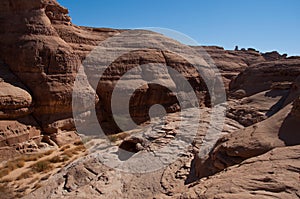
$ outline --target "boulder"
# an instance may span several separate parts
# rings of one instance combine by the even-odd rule
[[[10,72],[7,66],[6,66],[2,63],[0,63],[0,69],[1,67],[0,74],[0,119],[16,119],[22,117],[24,117],[32,113],[33,109],[33,100],[28,90],[11,71]]]

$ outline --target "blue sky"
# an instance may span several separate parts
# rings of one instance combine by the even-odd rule
[[[201,45],[215,45],[222,46],[226,49],[232,49],[237,45],[240,47],[253,47],[262,52],[276,50],[282,53],[287,53],[290,55],[300,55],[300,0],[251,0],[247,1],[239,0],[185,0],[112,0],[57,0],[62,5],[68,8],[74,24],[78,25],[98,27],[123,28],[157,27],[173,29],[185,34],[194,39]]]

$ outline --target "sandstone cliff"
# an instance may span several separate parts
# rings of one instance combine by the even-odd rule
[[[141,65],[149,66],[144,72],[153,72],[150,65],[167,65],[184,76],[195,91],[203,116],[200,121],[191,121],[185,125],[185,133],[197,126],[201,127],[190,146],[173,163],[151,173],[143,174],[130,174],[107,168],[95,153],[79,159],[52,176],[41,188],[28,195],[27,198],[97,197],[142,198],[148,197],[167,198],[250,198],[254,196],[280,198],[295,198],[300,196],[299,189],[299,131],[300,57],[288,57],[275,52],[261,53],[253,49],[227,50],[217,46],[191,47],[195,52],[208,52],[202,57],[210,66],[216,65],[221,73],[227,94],[228,104],[224,128],[217,128],[224,137],[220,138],[208,155],[203,158],[199,152],[205,141],[206,131],[209,127],[209,116],[211,105],[208,88],[203,79],[186,59],[166,50],[152,49],[136,49],[129,45],[136,42],[134,37],[127,37],[128,46],[123,48],[129,52],[111,62],[98,83],[97,67],[88,68],[84,73],[94,75],[97,81],[94,86],[90,79],[89,85],[82,81],[83,86],[79,92],[97,93],[94,100],[98,120],[106,134],[115,134],[122,131],[114,121],[111,108],[111,98],[114,88],[119,81],[126,85],[132,84],[132,80],[141,76],[133,74],[126,79],[120,79],[127,72]],[[73,116],[72,97],[76,75],[80,73],[80,67],[90,53],[101,43],[126,31],[104,28],[79,27],[73,24],[66,8],[61,7],[55,0],[1,0],[0,5],[0,111],[0,159],[13,158],[16,154],[37,152],[50,146],[59,147],[79,139]],[[134,121],[139,124],[147,121],[150,117],[148,111],[153,104],[161,104],[169,114],[168,119],[157,126],[153,126],[143,129],[147,139],[142,139],[137,136],[129,136],[130,132],[124,132],[126,139],[117,141],[123,149],[134,152],[133,157],[148,151],[154,151],[166,145],[175,139],[178,127],[178,121],[191,118],[179,117],[180,106],[178,100],[168,88],[153,84],[145,84],[134,92],[130,102],[130,114]],[[161,68],[153,75],[165,78],[167,87],[175,88],[179,80],[168,70]],[[148,42],[154,43],[157,39],[171,45],[177,44],[158,36],[151,36],[150,32],[140,31]],[[101,151],[110,154],[104,161],[109,162],[120,159],[119,147],[115,146],[111,151]],[[174,150],[165,152],[167,156],[179,151]],[[191,115],[200,110],[191,109]],[[118,46],[120,42],[115,41],[112,45]],[[149,167],[155,167],[155,163],[150,163]],[[124,85],[123,90],[130,90]],[[140,45],[147,41],[140,41]],[[213,79],[212,75],[207,77]]]

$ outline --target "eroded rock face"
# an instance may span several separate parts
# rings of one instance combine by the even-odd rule
[[[231,92],[233,92],[241,89],[245,91],[245,96],[249,96],[271,89],[273,84],[280,84],[289,82],[290,83],[294,82],[296,78],[300,75],[300,68],[299,70],[300,59],[286,59],[284,60],[272,61],[259,63],[252,65],[245,70],[236,77],[230,84],[229,88]]]
[[[206,61],[212,64],[217,66],[221,73],[222,74],[224,83],[226,90],[228,90],[229,84],[234,77],[235,77],[241,72],[247,68],[250,64],[255,63],[262,61],[264,61],[264,59],[259,53],[250,51],[239,51],[225,50],[224,48],[216,46],[205,46],[201,47],[192,47],[199,53],[204,57]]]
[[[49,1],[33,0],[26,1],[22,0],[13,1],[5,0],[0,3],[1,15],[1,25],[5,28],[1,29],[0,57],[10,70],[26,87],[31,96],[23,94],[22,103],[29,104],[20,107],[15,117],[23,116],[30,113],[35,117],[45,134],[50,135],[55,139],[62,136],[54,135],[62,132],[75,131],[75,127],[72,118],[72,94],[74,83],[80,64],[91,51],[102,41],[121,32],[117,30],[80,27],[72,25],[67,9],[63,8],[54,0]],[[120,131],[113,122],[110,111],[110,99],[113,88],[114,82],[130,69],[141,64],[156,63],[167,64],[185,75],[188,80],[198,93],[200,103],[208,105],[209,101],[205,92],[206,88],[199,76],[195,73],[195,69],[184,60],[171,53],[151,50],[132,52],[115,60],[103,78],[107,83],[95,89],[100,99],[98,113],[100,123],[108,121],[106,133],[115,133]],[[174,112],[180,109],[176,100],[172,94],[148,84],[148,88],[143,87],[136,92],[131,108],[132,116],[138,124],[149,119],[147,111],[154,104],[163,104],[168,112]],[[87,85],[81,89],[92,91],[92,88]],[[61,139],[58,143],[65,143]],[[14,101],[19,97],[16,95]],[[158,90],[161,95],[157,95]]]
[[[66,42],[64,38],[69,38],[70,42],[78,42],[87,43],[90,39],[96,44],[99,40],[104,39],[111,35],[109,31],[99,31],[99,37],[96,37],[92,29],[81,30],[81,28],[77,28],[71,24],[68,14],[68,10],[62,7],[54,0],[47,1],[35,0],[26,1],[22,0],[12,1],[6,0],[0,2],[1,18],[0,24],[3,27],[0,32],[1,38],[0,43],[1,61],[1,108],[0,119],[18,120],[28,116],[34,124],[34,126],[53,140],[59,145],[62,145],[73,141],[78,138],[72,117],[72,94],[74,82],[82,58],[80,53],[75,52],[71,44]],[[82,88],[85,92],[91,88],[84,84]],[[74,33],[69,36],[69,32]],[[16,131],[20,127],[16,127]],[[25,139],[20,139],[20,142]]]
[[[3,27],[0,32],[1,38],[0,45],[1,59],[4,63],[1,66],[1,119],[17,119],[32,114],[39,125],[44,134],[50,135],[58,144],[62,144],[77,139],[74,124],[72,120],[72,94],[75,77],[82,59],[98,42],[118,32],[116,31],[100,30],[76,27],[71,24],[67,9],[62,7],[54,0],[47,1],[37,0],[26,1],[22,0],[12,1],[6,0],[0,2],[1,18],[1,26]],[[85,86],[82,89],[86,91],[92,88]],[[63,136],[57,135],[63,132]],[[77,53],[77,47],[80,48]]]
[[[43,187],[30,194],[27,198],[72,198],[76,197],[89,198],[95,197],[99,198],[145,198],[149,197],[166,198],[210,198],[214,197],[225,198],[250,198],[254,195],[276,197],[299,197],[299,146],[300,142],[299,137],[299,83],[300,67],[299,57],[288,58],[275,52],[262,54],[253,49],[232,51],[217,47],[204,47],[207,53],[203,58],[208,62],[214,61],[223,76],[225,87],[229,95],[229,106],[223,129],[216,129],[226,136],[222,137],[212,150],[209,157],[198,157],[193,160],[194,154],[200,150],[205,140],[205,133],[208,128],[209,118],[202,118],[198,134],[187,150],[181,153],[176,161],[162,169],[148,174],[128,174],[106,167],[94,153],[75,162],[51,178]],[[11,149],[16,149],[20,152],[34,152],[38,150],[41,140],[51,145],[63,145],[78,139],[72,115],[72,95],[75,78],[79,71],[79,67],[86,57],[100,43],[125,31],[102,28],[79,27],[72,24],[67,9],[62,7],[54,0],[1,0],[0,5],[0,68],[0,148],[2,157],[12,157],[17,153]],[[112,134],[120,131],[113,122],[110,107],[110,98],[117,81],[128,71],[140,65],[149,64],[149,69],[151,73],[151,64],[167,65],[181,73],[189,82],[196,92],[200,104],[203,108],[203,115],[208,114],[210,102],[205,84],[193,67],[184,59],[171,52],[153,49],[133,50],[113,61],[105,72],[99,84],[95,87],[82,83],[82,92],[98,93],[95,98],[98,120],[107,129],[107,133]],[[147,151],[155,151],[168,144],[176,137],[179,118],[176,112],[180,110],[177,100],[170,90],[154,84],[145,84],[134,92],[130,104],[132,117],[138,124],[149,119],[148,110],[154,104],[162,104],[172,118],[158,127],[148,128],[142,133],[146,134],[146,140],[132,136],[125,139],[122,146],[137,155]],[[174,88],[179,80],[170,74],[165,68],[160,68],[154,75],[167,77],[166,86]],[[110,152],[112,159],[106,158],[107,163],[119,158],[117,145]],[[185,124],[186,133],[197,126],[199,121],[191,121]],[[227,170],[207,179],[197,181],[196,177],[210,176],[227,168]],[[132,83],[133,75],[120,81],[125,85]],[[179,151],[172,150],[165,153],[165,157]],[[191,47],[200,53],[203,49],[199,47]],[[228,187],[228,179],[233,183]],[[175,149],[181,150],[175,143]],[[158,130],[162,125],[164,130]],[[84,111],[83,115],[90,114]]]
[[[10,158],[14,158],[16,154],[23,153],[28,153],[37,152],[42,139],[41,130],[39,126],[35,120],[32,116],[28,116],[12,120],[0,120],[0,148],[1,153],[0,160],[6,160]]]
[[[299,179],[300,161],[300,147],[299,146],[277,148],[261,156],[249,159],[241,163],[240,165],[228,168],[229,169],[214,176],[196,183],[188,191],[172,198],[175,198],[233,198],[298,198],[300,194],[299,190],[300,188]]]
[[[112,117],[111,106],[112,95],[115,88],[116,84],[123,85],[120,92],[114,93],[119,100],[118,104],[114,105],[115,110],[122,112],[121,108],[125,109],[126,101],[122,101],[130,95],[129,111],[134,121],[138,124],[142,123],[150,119],[149,114],[149,110],[153,105],[158,104],[162,105],[169,114],[180,110],[180,105],[178,99],[173,91],[178,89],[179,80],[165,65],[174,69],[180,74],[182,74],[194,89],[198,98],[199,106],[204,106],[209,104],[208,94],[206,86],[204,82],[195,69],[184,59],[179,57],[172,53],[154,49],[140,50],[134,50],[134,47],[128,47],[128,51],[131,51],[131,53],[123,55],[112,63],[108,69],[104,72],[103,76],[95,79],[101,79],[96,89],[96,91],[100,99],[100,103],[103,108],[102,114],[99,118],[100,122],[104,117],[106,121]],[[150,32],[142,32],[147,38],[145,45],[149,42],[155,42],[156,39],[163,39]],[[142,85],[133,92],[131,92],[132,86],[133,85],[142,83]],[[109,125],[109,129],[103,129],[110,133],[117,133],[112,130],[117,128]],[[124,42],[132,43],[134,40],[134,36],[129,36]],[[93,69],[87,68],[87,74],[93,74],[98,69]],[[170,45],[176,45],[176,43],[172,43],[168,40],[165,41]],[[158,83],[148,83],[152,81],[158,81]],[[133,68],[135,72],[130,72]],[[205,74],[211,78],[210,74]],[[139,45],[143,45],[143,41]],[[125,73],[129,71],[129,75]]]
[[[39,189],[24,198],[38,198],[42,197],[53,198],[72,198],[76,197],[89,198],[93,197],[102,198],[135,198],[172,197],[190,189],[188,184],[195,180],[193,174],[190,174],[191,162],[193,159],[193,152],[200,146],[207,131],[209,120],[209,108],[203,108],[201,115],[201,120],[198,125],[201,127],[198,132],[192,145],[184,149],[175,147],[180,145],[181,139],[174,139],[179,132],[178,127],[181,124],[177,122],[183,119],[179,113],[168,114],[164,120],[160,118],[153,118],[155,124],[143,127],[145,129],[136,132],[130,136],[130,132],[125,132],[128,136],[124,141],[120,140],[120,146],[107,146],[100,139],[95,146],[96,150],[91,149],[92,153],[74,162],[52,177]],[[178,157],[168,164],[154,171],[150,172],[134,173],[132,169],[129,173],[122,170],[114,169],[106,165],[117,165],[120,160],[123,162],[130,161],[138,155],[144,156],[145,151],[149,151],[161,158],[167,158],[178,153]],[[226,119],[225,124],[224,134],[230,133],[243,127],[231,119]],[[125,158],[120,153],[120,148],[133,152],[132,156]],[[159,150],[169,145],[172,141],[175,150],[166,150],[162,155]],[[198,121],[193,121],[192,124],[186,123],[185,129],[192,129],[192,126]],[[148,168],[150,169],[157,166],[157,162],[149,162]],[[199,109],[194,109],[189,111],[191,115],[196,114]],[[135,163],[139,166],[139,161]],[[140,168],[140,171],[146,168]]]
[[[280,110],[285,106],[285,102],[290,94],[292,92],[288,89],[273,89],[271,90],[264,91],[248,97],[244,97],[243,99],[230,99],[229,103],[226,116],[237,121],[244,126],[250,126],[257,123],[262,121],[270,117],[276,113]]]
[[[287,54],[282,55],[280,54],[276,51],[272,51],[272,52],[263,53],[262,56],[268,61],[273,61],[277,60],[284,59],[287,57]]]
[[[13,1],[5,0],[0,3],[1,15],[1,24],[4,28],[0,31],[1,37],[1,58],[15,77],[21,81],[29,94],[24,93],[20,90],[14,92],[10,85],[3,83],[3,89],[10,90],[15,96],[9,100],[16,105],[17,110],[11,111],[12,107],[5,107],[6,111],[0,116],[4,119],[15,114],[14,119],[32,113],[46,134],[56,134],[61,132],[74,131],[74,123],[72,119],[72,94],[74,82],[80,64],[91,51],[102,41],[122,32],[120,30],[80,27],[72,25],[67,9],[62,7],[54,0],[49,1],[33,0],[26,1],[22,0]],[[151,49],[132,52],[119,58],[112,63],[109,70],[104,75],[102,83],[95,89],[100,99],[99,103],[98,116],[99,121],[106,123],[107,133],[115,133],[119,131],[111,117],[110,102],[111,93],[117,80],[127,71],[141,64],[158,63],[165,64],[175,69],[184,75],[196,92],[199,99],[200,104],[210,106],[210,100],[207,94],[207,88],[203,81],[192,66],[185,60],[169,52],[163,52]],[[253,50],[227,51],[219,47],[204,47],[221,71],[223,75],[226,89],[231,80],[250,65],[265,61],[264,56]],[[132,117],[138,124],[149,119],[148,110],[153,104],[163,104],[168,112],[174,112],[180,109],[176,100],[172,93],[150,85],[146,85],[136,91],[132,99],[131,110]],[[287,62],[283,60],[281,64],[294,65],[295,60]],[[86,89],[92,92],[92,88],[87,86],[82,89]],[[196,50],[202,51],[199,47],[192,47]],[[15,93],[19,93],[24,97],[21,98]],[[240,78],[234,81],[238,84]],[[23,105],[17,105],[22,100]],[[3,100],[8,97],[2,96]],[[61,137],[55,135],[51,137]],[[11,96],[13,94],[5,93]]]
[[[51,24],[52,23],[44,11],[49,4],[51,7],[59,5],[54,1],[39,1],[35,0],[25,1],[20,0],[16,1],[2,1],[0,6],[1,10],[1,25],[4,27],[1,32],[1,58],[14,74],[29,90],[35,103],[33,114],[40,124],[44,127],[48,125],[52,122],[50,118],[56,116],[55,121],[71,115],[71,96],[73,83],[78,66],[80,62],[78,56],[73,53],[73,49],[64,41],[58,35],[55,29]]]
[[[290,104],[271,117],[263,121],[248,127],[225,136],[218,141],[211,152],[209,157],[202,158],[196,156],[195,163],[195,167],[198,177],[208,176],[220,171],[228,167],[239,163],[246,159],[260,155],[269,151],[274,148],[279,147],[298,145],[300,144],[300,136],[298,131],[299,127],[298,106],[298,99],[292,104]]]
[[[0,65],[1,68],[0,73],[0,141],[0,146],[2,153],[0,160],[13,157],[15,154],[14,150],[17,149],[18,152],[33,152],[37,151],[37,150],[42,138],[41,133],[41,129],[35,120],[31,115],[34,110],[34,103],[31,95],[26,87],[20,81],[9,69],[6,65],[1,62]]]
[[[33,109],[33,101],[32,97],[26,88],[18,79],[13,73],[9,71],[9,68],[2,63],[0,63],[1,67],[0,76],[0,119],[16,119],[22,117],[24,117],[32,113]]]

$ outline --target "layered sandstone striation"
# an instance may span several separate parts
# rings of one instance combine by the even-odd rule
[[[73,25],[67,9],[61,6],[54,0],[1,0],[0,5],[0,104],[0,159],[10,158],[19,153],[35,152],[49,145],[62,146],[79,139],[73,116],[72,98],[76,77],[78,86],[78,100],[82,102],[76,109],[87,122],[91,113],[86,108],[96,108],[97,118],[106,134],[115,134],[122,131],[114,120],[111,108],[111,98],[118,83],[124,91],[117,93],[117,108],[122,109],[125,105],[121,97],[131,95],[129,106],[131,119],[139,124],[150,119],[149,111],[153,104],[161,104],[170,118],[156,125],[146,127],[140,132],[147,138],[142,138],[137,134],[131,135],[129,131],[122,134],[124,140],[117,140],[112,148],[102,147],[100,154],[108,154],[103,160],[96,152],[74,162],[52,177],[39,189],[30,194],[27,198],[72,198],[76,197],[123,198],[250,198],[255,196],[270,198],[295,198],[300,196],[299,179],[300,167],[299,163],[300,77],[300,58],[283,56],[277,52],[261,53],[254,49],[228,50],[216,46],[190,47],[187,55],[196,52],[202,56],[201,63],[203,71],[199,74],[191,63],[185,58],[165,49],[149,48],[139,49],[135,48],[160,41],[171,46],[176,46],[177,42],[149,32],[141,30],[128,37],[121,37],[129,30],[83,27]],[[208,156],[202,157],[199,152],[206,143],[215,141],[216,135],[210,140],[205,138],[210,122],[211,100],[205,80],[215,78],[214,74],[209,72],[213,65],[218,68],[222,76],[228,100],[226,116],[222,128],[213,126],[222,136],[213,147]],[[174,141],[174,148],[163,152],[162,157],[166,158],[179,152],[176,160],[160,169],[146,174],[131,174],[110,168],[102,163],[123,162],[146,152],[154,152]],[[177,114],[182,108],[172,90],[180,87],[181,81],[169,68],[176,70],[188,81],[196,95],[203,117],[198,121],[191,120],[198,110],[190,109],[189,114],[181,117]],[[81,65],[87,62],[88,57],[103,63],[115,57],[105,54],[98,55],[91,52],[110,38],[113,42],[101,49],[108,51],[113,47],[113,53],[125,52],[108,64],[102,76],[98,75],[101,68],[97,65],[83,69]],[[183,138],[192,141],[185,151],[181,151],[180,142],[174,138],[178,135],[178,125],[181,120],[190,121],[184,123]],[[131,157],[121,158],[119,144],[122,148],[132,152]],[[147,82],[156,78],[163,79],[163,85]],[[85,104],[87,94],[93,97],[91,104]],[[132,92],[130,86],[144,83]],[[198,128],[196,137],[189,136],[194,129]],[[141,35],[146,39],[139,41],[135,39]],[[133,69],[137,69],[124,78],[123,76]],[[152,162],[147,165],[150,169],[156,165]],[[121,47],[122,42],[128,44]]]
[[[277,98],[278,101],[273,107],[277,104],[280,103],[279,111],[267,119],[225,136],[218,141],[211,152],[209,157],[198,157],[197,155],[195,163],[197,175],[201,177],[211,175],[233,165],[238,164],[247,159],[253,157],[266,153],[274,148],[281,147],[299,145],[300,143],[300,138],[298,130],[299,128],[299,99],[297,83],[298,85],[298,78],[293,84],[293,88],[290,88],[283,98]],[[260,101],[260,105],[264,106],[264,101]],[[249,107],[254,102],[250,100]],[[248,102],[249,102],[249,98],[243,98]]]
[[[298,198],[300,193],[299,178],[300,161],[299,160],[299,145],[296,146],[277,148],[263,155],[249,159],[218,174],[207,179],[204,179],[192,185],[188,192],[172,197],[174,198],[202,198],[206,199],[213,198],[286,198]]]

